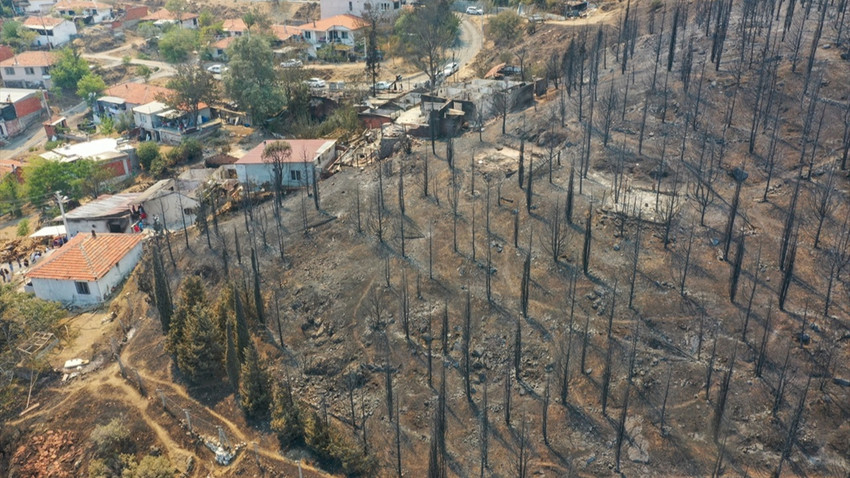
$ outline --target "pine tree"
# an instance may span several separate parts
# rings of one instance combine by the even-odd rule
[[[270,400],[268,383],[269,379],[266,371],[261,367],[256,349],[253,345],[249,345],[246,349],[245,354],[245,360],[242,364],[239,385],[239,392],[241,405],[246,414],[250,418],[256,418],[264,414],[268,409]],[[229,345],[233,340],[228,340]]]
[[[265,324],[264,305],[261,292],[260,281],[259,261],[253,247],[251,250],[251,257],[253,276],[253,290],[256,314],[257,319],[261,324]]]
[[[248,345],[250,340],[250,336],[247,324],[247,320],[242,300],[239,291],[235,290],[231,285],[233,296],[236,327],[236,342],[238,354],[241,363],[245,361],[245,349]]]
[[[206,299],[202,281],[196,276],[189,276],[183,283],[181,289],[181,299],[180,303],[172,315],[168,335],[167,347],[170,352],[175,353],[177,346],[182,340],[187,315],[197,306],[201,306],[205,305]]]
[[[187,377],[191,381],[196,383],[204,381],[217,376],[220,371],[220,365],[224,358],[219,335],[208,309],[198,306],[193,309],[187,316],[184,331],[183,338],[177,348],[177,366]]]
[[[327,464],[333,459],[332,446],[332,439],[330,427],[326,419],[320,415],[318,411],[313,411],[307,425],[305,436],[307,445],[317,454],[319,461]]]

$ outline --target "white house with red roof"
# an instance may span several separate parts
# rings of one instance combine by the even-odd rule
[[[226,51],[229,46],[237,37],[235,36],[227,36],[211,44],[209,48],[209,53],[213,59],[223,59],[226,55]]]
[[[149,14],[141,19],[143,21],[150,21],[159,26],[169,24],[176,24],[183,28],[196,29],[199,27],[199,15],[195,13],[185,12],[173,12],[163,8],[161,9]]]
[[[240,17],[235,19],[225,19],[222,24],[222,30],[225,36],[231,37],[234,36],[240,36],[247,32],[248,28],[244,21]]]
[[[26,51],[0,62],[0,78],[6,87],[15,88],[35,88],[42,87],[48,89],[52,86],[49,70],[57,60],[57,55],[53,52],[37,51]]]
[[[280,164],[282,171],[282,185],[286,188],[295,188],[312,184],[316,177],[316,172],[320,170],[336,157],[335,145],[337,140],[327,139],[293,139],[284,141],[290,145],[290,154],[283,158]],[[261,184],[273,182],[275,165],[271,159],[263,157],[263,153],[267,145],[276,141],[264,141],[249,151],[234,163],[238,179],[241,183]]]
[[[107,3],[89,0],[62,0],[55,4],[53,8],[58,13],[63,16],[72,18],[74,20],[80,20],[86,24],[98,24],[113,18],[113,7]]]
[[[366,26],[366,21],[357,16],[350,14],[341,14],[326,18],[321,20],[303,24],[297,27],[302,30],[303,38],[308,42],[314,45],[329,43],[338,43],[351,46],[354,46],[354,32]]]
[[[99,123],[102,117],[107,116],[115,120],[124,114],[131,120],[133,115],[133,108],[164,98],[174,93],[172,89],[144,83],[126,82],[107,88],[97,100],[94,108],[95,122]]]
[[[58,301],[66,305],[88,305],[102,303],[112,296],[123,280],[132,273],[142,256],[145,235],[135,234],[84,233],[76,236],[63,246],[50,252],[25,274],[36,296],[44,300]]]
[[[343,14],[348,14],[357,16],[361,16],[367,12],[376,12],[378,15],[390,17],[396,16],[400,12],[401,6],[407,3],[406,1],[398,0],[320,0],[320,14],[323,19]]]
[[[77,29],[74,23],[63,18],[52,17],[48,16],[32,16],[25,19],[21,26],[35,32],[37,36],[33,41],[33,45],[40,46],[58,47],[71,41],[72,37],[77,34]]]

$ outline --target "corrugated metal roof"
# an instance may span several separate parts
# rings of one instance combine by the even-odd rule
[[[107,195],[101,196],[97,199],[72,210],[66,213],[66,219],[93,219],[121,215],[129,211],[130,207],[139,195],[138,193],[124,193],[126,194]],[[62,216],[58,216],[55,220],[62,220]]]
[[[115,234],[103,233],[96,236],[89,234],[78,234],[62,247],[52,252],[26,274],[27,278],[85,281],[95,281],[101,278],[145,238],[143,234]]]

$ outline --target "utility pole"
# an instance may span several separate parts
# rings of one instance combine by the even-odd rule
[[[56,191],[55,194],[56,199],[59,205],[65,230],[65,236],[67,237],[69,233],[68,223],[66,217],[63,202],[68,199],[62,196],[60,191]]]

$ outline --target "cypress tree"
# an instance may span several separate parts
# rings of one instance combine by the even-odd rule
[[[188,314],[184,330],[184,337],[177,348],[177,366],[187,377],[191,381],[196,383],[204,381],[214,377],[219,374],[220,366],[224,358],[219,336],[217,330],[208,310],[202,307],[196,307]]]
[[[239,291],[233,289],[235,319],[236,323],[236,342],[238,354],[241,363],[245,361],[245,349],[249,344],[250,336],[247,324],[247,320],[242,300]]]
[[[167,278],[159,249],[156,247],[152,247],[152,257],[154,273],[154,296],[155,302],[161,321],[163,333],[168,334],[170,326],[173,309]]]
[[[231,325],[231,321],[227,320],[225,332],[226,337],[225,366],[229,381],[235,392],[239,390],[239,381],[240,365],[238,356],[233,338],[233,330]]]
[[[269,404],[268,376],[266,371],[260,365],[258,355],[254,345],[250,345],[246,348],[245,355],[245,360],[242,364],[239,385],[239,392],[241,405],[247,416],[251,418],[255,418],[262,415],[268,410]]]
[[[253,274],[253,292],[257,318],[261,324],[265,324],[264,309],[264,305],[260,287],[260,278],[259,263],[254,248],[251,248],[251,258]]]
[[[271,429],[275,432],[282,447],[286,448],[292,446],[297,446],[304,443],[305,433],[304,422],[300,408],[293,400],[290,386],[288,383],[283,385],[279,385],[275,387],[273,395],[273,403],[271,409]]]

